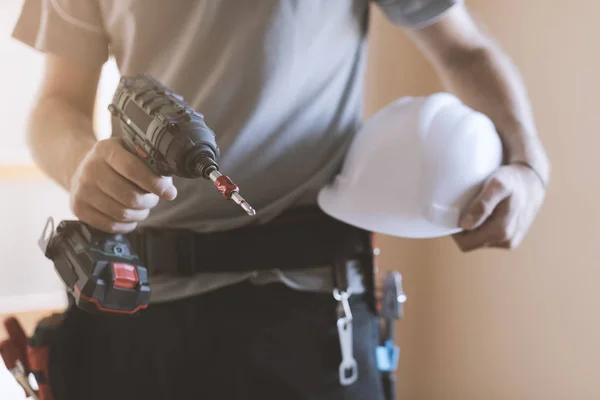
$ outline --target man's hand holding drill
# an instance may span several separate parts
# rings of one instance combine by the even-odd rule
[[[72,211],[81,221],[108,233],[126,233],[134,230],[139,222],[147,218],[151,209],[157,205],[160,199],[173,200],[178,194],[171,177],[162,177],[155,174],[138,158],[125,149],[120,139],[111,138],[97,142],[79,163],[72,177],[70,191]]]

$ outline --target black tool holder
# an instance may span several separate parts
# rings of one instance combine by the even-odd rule
[[[396,271],[392,271],[387,274],[383,282],[382,291],[382,295],[380,301],[380,315],[383,320],[382,339],[382,344],[376,348],[376,356],[378,367],[382,374],[384,390],[387,400],[393,400],[396,398],[396,372],[399,361],[400,349],[394,342],[395,328],[396,321],[402,318],[404,314],[403,305],[406,300],[406,296],[402,287],[402,278],[400,273]]]
[[[80,221],[62,221],[54,231],[54,219],[49,218],[39,241],[39,245],[46,257],[53,261],[55,268],[69,293],[78,307],[90,313],[105,313],[121,315],[133,315],[148,307],[151,291],[148,281],[148,273],[137,255],[132,252],[130,244],[123,235],[111,235],[95,229]]]

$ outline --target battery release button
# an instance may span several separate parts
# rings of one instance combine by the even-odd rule
[[[113,287],[117,288],[128,289],[135,289],[139,282],[139,278],[137,273],[137,269],[133,266],[128,264],[122,263],[113,263],[112,265],[114,281]]]

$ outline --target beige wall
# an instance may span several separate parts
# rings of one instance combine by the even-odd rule
[[[28,336],[32,336],[35,330],[36,326],[40,320],[55,313],[62,312],[62,309],[56,309],[58,310],[42,311],[38,311],[24,312],[4,314],[0,314],[0,321],[4,321],[6,319],[10,317],[16,317],[21,325]],[[0,341],[2,341],[9,338],[8,333],[3,325],[0,328]],[[3,366],[0,362],[0,367],[4,367]]]
[[[574,0],[567,2],[540,0],[472,0],[468,2],[517,64],[529,89],[540,131],[553,163],[553,178],[545,206],[522,246],[512,252],[488,250],[467,255],[460,253],[450,239],[419,241],[379,238],[382,248],[381,265],[384,269],[397,268],[403,272],[407,292],[406,317],[399,325],[399,339],[402,349],[399,383],[400,399],[519,400],[566,399],[587,400],[600,399],[600,264],[597,246],[600,242],[599,172],[600,60],[600,3],[592,0]],[[408,94],[426,94],[440,89],[431,69],[406,38],[376,11],[373,16],[366,110],[368,115],[394,98]]]

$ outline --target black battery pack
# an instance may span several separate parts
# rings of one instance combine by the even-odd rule
[[[78,307],[89,313],[107,313],[127,315],[134,315],[148,307],[151,291],[148,281],[148,274],[140,259],[131,249],[130,244],[124,236],[119,234],[112,235],[93,228],[81,221],[69,220],[61,221],[55,231],[53,218],[49,218],[40,239],[39,244],[46,257],[53,261],[55,269]]]

